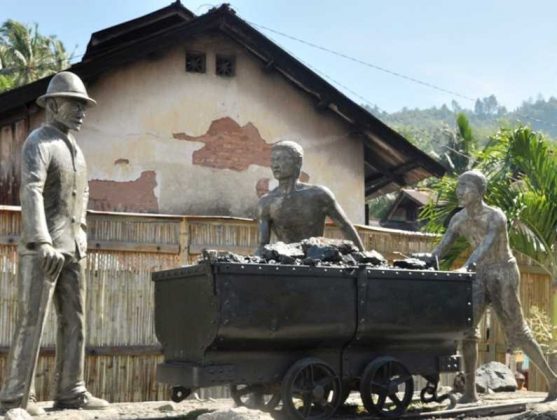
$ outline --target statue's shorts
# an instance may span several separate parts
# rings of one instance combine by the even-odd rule
[[[474,328],[465,335],[465,340],[472,340],[477,341],[480,337],[479,323],[488,305],[492,307],[503,328],[510,346],[520,346],[523,342],[532,340],[532,334],[524,318],[519,295],[520,274],[515,257],[499,263],[492,263],[478,264],[475,281],[473,287],[474,323]]]

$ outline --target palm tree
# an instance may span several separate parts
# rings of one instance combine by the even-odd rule
[[[542,135],[522,126],[515,129],[501,129],[482,151],[476,154],[476,159],[472,166],[485,174],[489,185],[484,199],[487,203],[501,208],[507,214],[510,243],[514,251],[529,257],[540,265],[557,283],[557,147]],[[421,217],[429,221],[424,229],[440,233],[444,231],[448,219],[458,207],[455,194],[456,182],[456,173],[444,177],[433,186],[438,195],[437,202],[428,204],[421,213]],[[460,243],[449,256],[449,262],[457,257],[467,247]]]
[[[2,64],[1,75],[11,78],[14,87],[24,85],[53,73],[69,67],[69,57],[62,43],[54,36],[42,36],[38,30],[38,25],[28,26],[14,20],[9,19],[0,26],[0,43]]]
[[[7,65],[6,64],[6,46],[0,43],[0,92],[10,89],[14,86],[13,78],[7,74],[10,69],[6,69]]]
[[[464,113],[458,113],[456,121],[457,127],[456,131],[447,127],[444,131],[445,136],[447,139],[447,144],[443,147],[447,150],[442,154],[441,159],[451,174],[459,174],[471,168],[473,161],[473,154],[476,150],[477,146],[477,141],[473,134],[469,121]]]

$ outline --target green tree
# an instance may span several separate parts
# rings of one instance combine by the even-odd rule
[[[380,220],[387,216],[388,211],[398,196],[398,192],[393,192],[376,197],[371,199],[367,201],[369,213],[369,220]]]
[[[5,73],[9,70],[6,69],[6,46],[0,43],[0,92],[7,90],[13,87],[14,85],[13,77],[12,77]]]
[[[507,214],[510,244],[515,252],[531,257],[557,282],[557,149],[554,144],[541,134],[533,131],[527,127],[522,126],[515,129],[503,129],[493,136],[489,144],[481,151],[477,153],[473,167],[483,172],[488,180],[488,186],[485,198],[487,203],[501,208]],[[450,216],[455,212],[458,207],[455,193],[457,177],[454,173],[442,178],[432,187],[438,194],[438,201],[426,206],[420,216],[429,221],[425,230],[442,233]],[[449,260],[458,256],[466,247],[461,241],[449,256]]]
[[[456,119],[457,129],[453,130],[447,127],[445,131],[445,135],[447,139],[446,143],[443,147],[445,151],[442,156],[442,160],[452,174],[459,174],[469,169],[473,163],[473,155],[477,147],[477,141],[474,136],[467,116],[463,113],[458,113]]]
[[[23,85],[69,67],[70,58],[61,41],[54,36],[42,36],[38,30],[38,25],[29,26],[13,20],[7,19],[0,28],[0,58],[1,62],[0,73],[0,90],[7,89]]]

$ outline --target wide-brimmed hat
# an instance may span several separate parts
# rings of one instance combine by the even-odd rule
[[[92,106],[96,105],[96,101],[89,97],[82,81],[76,74],[68,71],[63,71],[53,76],[49,83],[46,94],[43,95],[37,98],[36,102],[39,106],[44,107],[48,98],[61,97],[77,98],[86,101],[88,106]]]

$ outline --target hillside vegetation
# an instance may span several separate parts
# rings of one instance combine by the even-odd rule
[[[553,139],[557,139],[557,98],[551,97],[547,100],[542,97],[525,101],[517,109],[510,111],[498,103],[494,95],[476,101],[474,109],[467,109],[462,107],[454,100],[450,106],[433,107],[425,109],[412,109],[404,108],[398,112],[388,113],[376,108],[366,108],[381,120],[402,134],[409,140],[426,152],[434,156],[438,156],[446,153],[446,146],[455,135],[457,114],[462,113],[466,115],[477,139],[481,145],[487,143],[489,136],[493,135],[500,128],[513,128],[523,124],[543,133]]]
[[[557,148],[557,99],[553,97],[546,100],[541,97],[524,101],[522,105],[513,111],[509,111],[499,104],[494,95],[476,101],[474,109],[464,109],[454,100],[450,106],[433,107],[426,109],[412,109],[404,108],[398,112],[388,113],[376,108],[366,108],[391,127],[399,132],[421,149],[441,162],[448,170],[448,174],[463,172],[476,162],[475,154],[485,148],[487,154],[491,148],[486,148],[490,140],[493,142],[500,130],[510,130],[525,126],[542,135],[551,143]],[[383,218],[397,196],[396,192],[368,200],[370,219],[378,220]],[[420,183],[421,187],[431,188],[436,181],[432,178]]]

